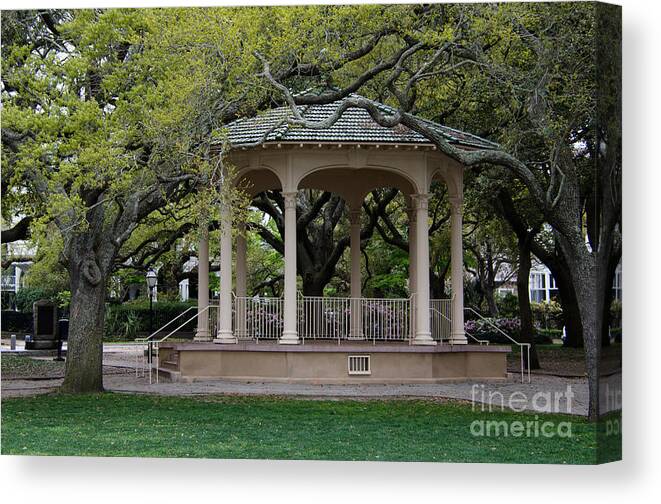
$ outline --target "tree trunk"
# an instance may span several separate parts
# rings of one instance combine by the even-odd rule
[[[482,290],[486,298],[489,316],[495,318],[499,316],[499,312],[496,301],[495,289],[490,286],[483,286]]]
[[[613,299],[612,287],[604,293],[604,300],[602,312],[601,333],[601,346],[606,347],[610,346],[610,327],[612,319],[610,310]]]
[[[617,267],[620,261],[621,253],[611,255],[608,264],[606,283],[604,291],[605,296],[602,317],[602,347],[610,346],[610,326],[612,322],[611,309],[611,305],[614,299],[614,293],[612,287]]]
[[[303,296],[314,296],[323,297],[323,292],[325,287],[328,282],[321,281],[313,275],[307,275],[305,274],[301,276],[303,280],[302,284]]]
[[[529,296],[529,279],[531,267],[531,255],[528,236],[527,238],[519,241],[519,265],[517,273],[517,291],[521,325],[520,340],[523,343],[530,343],[530,369],[540,369],[539,358],[534,339],[533,316]]]
[[[70,265],[71,279],[71,290],[70,321],[64,382],[61,387],[62,391],[68,393],[87,393],[103,391],[102,356],[103,352],[102,345],[104,326],[106,281],[95,260],[89,257],[81,261],[72,260]]]
[[[430,271],[430,284],[432,299],[443,299],[447,297],[445,290],[445,274],[441,275],[439,274],[437,275]]]
[[[558,288],[566,334],[564,342],[564,346],[574,348],[579,348],[583,347],[583,327],[577,298],[572,279],[569,265],[563,265],[563,267],[552,270]]]
[[[575,270],[575,283],[577,292],[578,304],[582,322],[584,342],[586,371],[588,379],[589,406],[588,413],[588,418],[593,421],[598,419],[600,409],[599,386],[600,368],[602,312],[604,299],[604,293],[599,293],[597,289],[598,281],[596,277],[596,269],[593,264],[580,264],[588,261],[579,260]]]

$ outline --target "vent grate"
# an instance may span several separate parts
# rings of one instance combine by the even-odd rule
[[[370,357],[369,355],[348,355],[348,375],[371,375]]]

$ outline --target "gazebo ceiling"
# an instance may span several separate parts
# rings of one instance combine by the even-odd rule
[[[228,131],[228,139],[232,147],[239,148],[258,142],[266,135],[264,144],[283,143],[348,143],[429,145],[430,141],[422,135],[401,124],[392,128],[385,128],[374,121],[367,111],[361,108],[351,107],[346,110],[337,122],[328,128],[320,129],[306,128],[288,124],[286,118],[292,114],[288,107],[277,107],[269,110],[255,117],[239,119],[227,125]],[[491,149],[498,148],[496,144],[480,137],[435,123],[427,121],[434,129],[455,145],[468,149]],[[306,119],[319,122],[325,120],[333,114],[344,100],[340,100],[329,104],[300,106],[300,113]],[[372,102],[387,115],[397,112],[393,108],[377,102]],[[349,97],[358,97],[353,94]]]

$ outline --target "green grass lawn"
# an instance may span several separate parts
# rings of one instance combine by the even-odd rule
[[[419,461],[553,463],[595,463],[597,442],[596,427],[579,418],[557,415],[539,415],[508,412],[489,413],[473,412],[470,405],[448,402],[416,401],[346,401],[227,397],[181,398],[104,393],[84,396],[51,395],[2,401],[2,454],[238,458]],[[482,420],[571,422],[571,437],[476,437],[471,434],[471,422]]]

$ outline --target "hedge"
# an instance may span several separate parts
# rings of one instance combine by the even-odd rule
[[[551,329],[537,328],[535,334],[535,343],[540,344],[552,344],[554,339],[561,339],[563,335],[563,331],[559,329]]]
[[[511,344],[514,343],[493,327],[493,324],[517,341],[520,341],[520,320],[517,318],[487,318],[485,319],[469,320],[465,322],[465,331],[479,339],[486,340],[494,344]],[[562,334],[562,330],[554,329],[545,329],[535,328],[534,340],[536,344],[551,344],[554,338],[561,338]]]
[[[148,302],[140,301],[116,305],[109,305],[106,310],[105,325],[105,339],[131,340],[136,338],[141,333],[148,333],[150,329],[150,310]],[[153,304],[153,330],[158,329],[194,305],[193,303],[177,302],[158,302]],[[194,311],[192,309],[189,316],[182,317],[180,321],[173,323],[167,330],[175,329],[178,325],[194,315]],[[197,324],[196,320],[193,320],[179,330],[183,331],[193,331]]]
[[[25,287],[17,291],[15,301],[17,311],[25,313],[31,313],[33,309],[33,303],[40,300],[56,301],[56,297],[51,291],[38,287]]]
[[[7,310],[2,310],[1,315],[2,320],[1,327],[2,331],[7,331],[9,332],[14,331],[18,333],[32,333],[33,318],[32,313],[25,313],[17,311]]]
[[[469,320],[465,322],[465,331],[476,338],[489,341],[490,343],[503,344],[510,344],[513,342],[493,327],[494,325],[518,342],[520,331],[520,319],[490,318],[484,318],[486,319]]]

